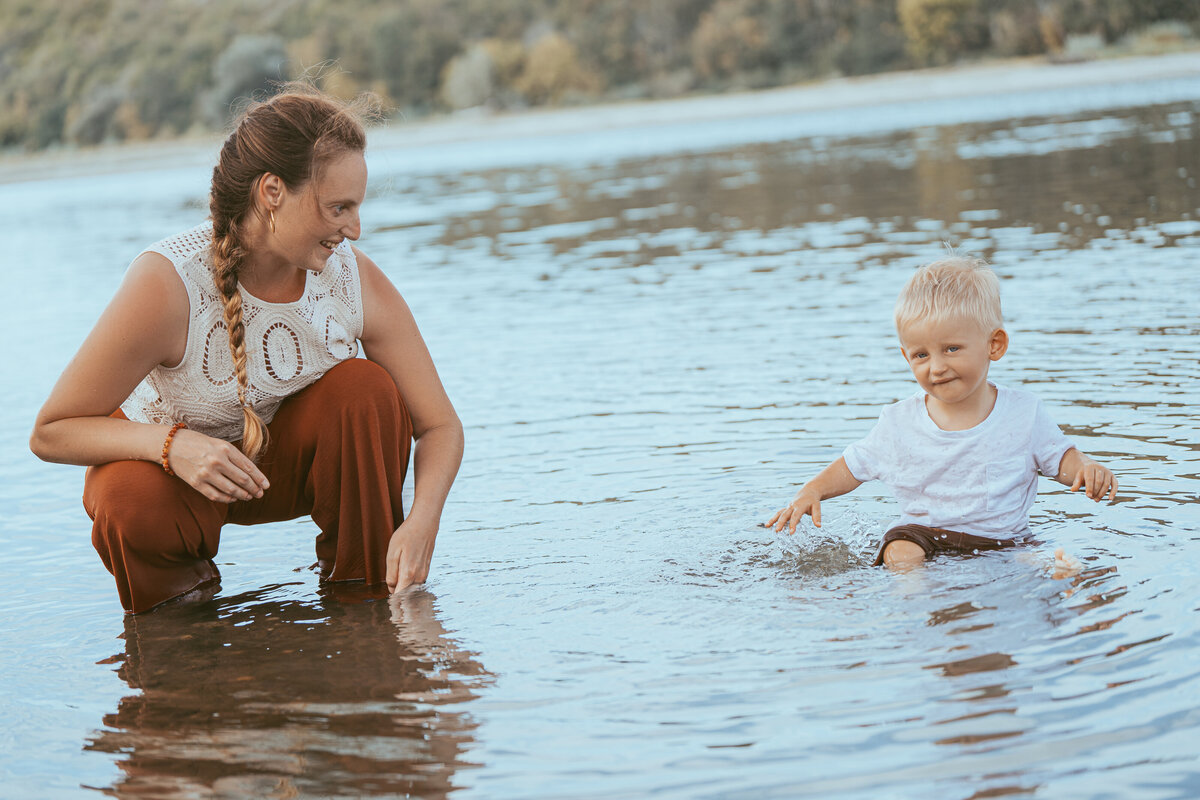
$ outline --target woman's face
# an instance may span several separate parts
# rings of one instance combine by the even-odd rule
[[[319,175],[295,193],[287,193],[275,213],[276,232],[273,237],[283,256],[296,267],[316,272],[323,269],[335,246],[344,240],[358,240],[360,233],[359,210],[366,194],[367,170],[363,152],[350,151],[334,157],[325,164]]]

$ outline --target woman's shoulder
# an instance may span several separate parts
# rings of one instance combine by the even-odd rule
[[[162,239],[145,248],[143,253],[154,253],[168,259],[178,270],[190,262],[203,259],[209,251],[212,240],[212,221],[206,221],[192,228]]]
[[[97,329],[104,326],[116,331],[140,331],[164,346],[180,345],[165,353],[162,360],[176,362],[182,356],[183,344],[175,341],[181,325],[186,326],[191,303],[189,291],[181,275],[162,254],[147,250],[133,260],[101,321],[97,323]]]

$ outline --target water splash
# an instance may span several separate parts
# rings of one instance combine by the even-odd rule
[[[785,531],[775,534],[765,563],[786,577],[825,577],[872,565],[884,523],[878,519],[850,510],[824,517],[822,527],[818,528],[807,517],[798,525],[795,534],[789,534]]]

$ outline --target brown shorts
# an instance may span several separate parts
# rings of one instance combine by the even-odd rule
[[[905,540],[918,544],[924,551],[927,560],[940,553],[967,554],[983,551],[1004,549],[1021,544],[1031,543],[1031,539],[1026,537],[1011,539],[994,539],[955,531],[912,524],[895,526],[885,533],[873,564],[878,566],[883,564],[883,552],[889,543],[896,540]]]

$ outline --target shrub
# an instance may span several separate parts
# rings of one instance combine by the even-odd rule
[[[739,72],[759,69],[764,65],[766,38],[758,19],[743,14],[743,4],[735,0],[720,0],[711,10],[703,14],[691,40],[693,69],[703,78],[728,78]]]
[[[476,43],[450,61],[443,72],[440,96],[443,102],[451,108],[458,109],[472,108],[483,105],[491,99],[495,86],[495,65],[487,48],[482,44]]]
[[[77,111],[73,109],[65,118],[65,132],[67,140],[80,145],[94,145],[114,137],[114,119],[118,110],[128,99],[126,91],[114,86],[104,86],[92,91],[90,96],[81,105]]]
[[[565,93],[573,91],[583,93],[594,91],[599,82],[581,68],[575,47],[560,33],[552,32],[540,37],[529,52],[523,72],[514,85],[533,104],[551,103],[560,100]]]
[[[252,97],[257,92],[273,92],[272,82],[283,80],[287,73],[288,58],[283,40],[280,36],[243,34],[236,37],[215,61],[212,72],[214,84],[208,95],[208,110],[210,121],[216,127],[223,126],[233,114],[235,104],[239,99]]]
[[[898,0],[897,11],[910,53],[917,62],[923,64],[944,64],[954,61],[962,55],[985,44],[987,40],[986,18],[980,13],[977,0]]]

